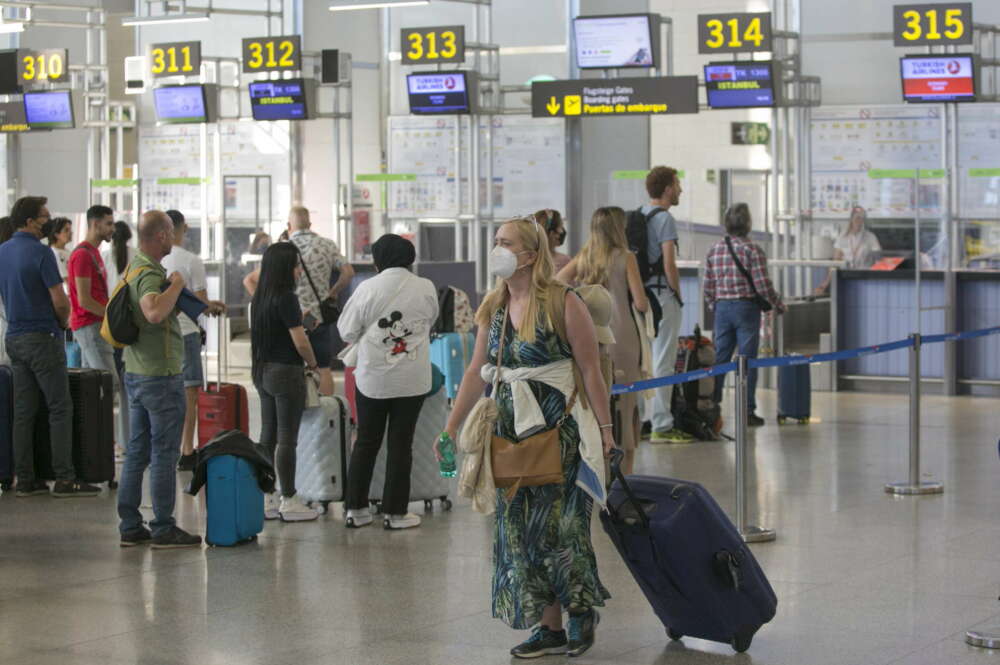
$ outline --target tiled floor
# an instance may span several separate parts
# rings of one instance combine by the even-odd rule
[[[489,617],[490,524],[460,501],[452,512],[427,515],[424,528],[407,532],[344,529],[339,510],[315,523],[285,525],[269,522],[258,543],[240,548],[155,552],[146,548],[118,549],[113,495],[91,500],[17,499],[9,492],[0,499],[0,662],[21,665],[189,664],[194,665],[472,664],[509,663],[508,648],[523,637]],[[824,422],[807,426],[766,427],[753,433],[751,486],[754,521],[778,529],[777,542],[752,546],[780,597],[777,618],[761,630],[747,655],[735,655],[728,646],[691,639],[672,644],[598,525],[593,531],[603,579],[614,595],[604,612],[596,646],[580,663],[820,665],[961,665],[1000,664],[1000,653],[967,647],[962,638],[967,627],[1000,625],[1000,466],[997,456],[1000,400],[931,397],[924,400],[924,470],[947,485],[943,496],[892,498],[881,491],[884,482],[905,479],[906,399],[894,395],[814,394],[814,411]],[[724,442],[683,446],[643,445],[638,464],[641,471],[701,481],[729,511],[733,505],[733,445]],[[181,524],[202,531],[205,511],[201,500],[182,495],[177,506]],[[763,411],[773,413],[773,394],[762,390]]]

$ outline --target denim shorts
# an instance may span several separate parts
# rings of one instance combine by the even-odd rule
[[[307,334],[317,361],[318,368],[329,368],[332,361],[332,332],[330,324],[322,324]]]
[[[183,337],[184,345],[183,374],[184,386],[186,388],[203,386],[203,368],[201,354],[201,338],[200,333],[191,333]]]

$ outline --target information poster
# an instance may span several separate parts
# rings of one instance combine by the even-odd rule
[[[865,107],[821,107],[813,111],[811,124],[812,162],[811,202],[814,219],[845,219],[853,205],[866,207],[870,218],[914,217],[912,181],[889,178],[872,178],[872,172],[911,169],[943,169],[943,155],[941,139],[941,106],[886,105]],[[943,181],[928,179],[919,187],[920,216],[930,217],[941,215]]]
[[[469,208],[469,119],[396,116],[389,118],[390,150],[389,173],[416,175],[416,180],[391,182],[387,185],[389,213],[396,216],[430,217],[453,217]],[[525,214],[544,207],[565,207],[565,139],[562,121],[516,117],[493,117],[494,166],[494,215],[499,218]],[[480,201],[486,213],[486,117],[480,120]],[[455,141],[460,141],[461,186],[456,186]],[[456,136],[456,120],[461,123],[461,137]]]
[[[959,216],[968,219],[1000,219],[1000,105],[995,104],[960,105],[958,115]]]

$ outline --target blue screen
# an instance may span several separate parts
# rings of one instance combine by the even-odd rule
[[[732,108],[769,107],[775,104],[771,62],[751,62],[735,63],[709,64],[704,67],[708,104],[712,108]]]
[[[186,85],[154,88],[154,100],[157,116],[161,122],[174,123],[198,123],[207,122],[204,92],[201,85]]]
[[[24,94],[23,98],[26,122],[32,128],[73,128],[74,124],[72,108],[71,95],[70,91],[45,91],[43,92],[29,92]]]
[[[305,95],[305,87],[303,79],[289,79],[285,80],[252,82],[249,86],[252,114],[255,120],[269,121],[278,120],[303,120],[308,118],[308,112]]]

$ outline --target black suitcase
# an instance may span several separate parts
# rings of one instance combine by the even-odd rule
[[[8,365],[0,365],[0,489],[9,490],[13,485],[14,476],[13,459],[13,369]]]
[[[89,483],[108,482],[110,488],[116,488],[114,450],[114,395],[112,375],[103,370],[70,368],[68,372],[70,393],[73,406],[72,433],[73,445],[73,462],[77,479]],[[51,458],[51,448],[47,410],[43,401],[40,406],[34,432],[34,456],[36,477],[45,480],[54,480]]]
[[[766,577],[734,526],[708,492],[698,484],[658,477],[633,475],[626,478],[619,472],[622,453],[618,451],[612,461],[613,482],[608,498],[608,510],[600,513],[602,524],[672,639],[677,640],[686,635],[730,644],[738,653],[747,650],[756,632],[776,614],[777,598]]]

